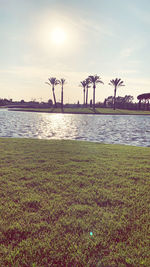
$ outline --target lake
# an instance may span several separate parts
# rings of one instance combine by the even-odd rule
[[[83,140],[111,144],[122,144],[140,146],[150,146],[150,116],[138,115],[107,115],[63,114],[54,114],[31,112],[9,111],[4,109],[0,109],[0,137],[13,137],[28,138],[51,139],[60,139]]]

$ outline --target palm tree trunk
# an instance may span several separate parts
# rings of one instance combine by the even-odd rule
[[[88,87],[86,90],[86,108],[88,104]]]
[[[85,107],[85,87],[83,90],[83,104]]]
[[[95,111],[95,85],[93,85],[93,108]]]
[[[54,89],[54,85],[52,89],[53,93],[53,97],[55,106],[55,108],[57,108],[56,99]]]
[[[62,85],[61,96],[61,109],[63,113],[63,87]]]
[[[114,93],[114,108],[113,108],[115,111],[116,107],[116,88],[115,86]]]

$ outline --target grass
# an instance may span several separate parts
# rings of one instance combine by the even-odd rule
[[[60,266],[136,266],[150,266],[149,241],[148,229],[150,218],[149,208],[150,200],[149,194],[150,176],[150,149],[146,148],[116,145],[109,145],[77,141],[67,141],[0,138],[0,245],[0,266],[19,266],[23,267]]]
[[[138,111],[134,110],[118,109],[114,110],[110,108],[96,108],[95,111],[91,108],[64,108],[64,113],[69,113],[86,114],[113,114],[130,115],[150,115],[150,111]],[[38,112],[55,113],[61,113],[61,108],[51,108],[47,109],[37,108],[18,108],[20,109],[15,109],[19,111]]]

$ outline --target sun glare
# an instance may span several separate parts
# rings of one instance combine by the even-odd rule
[[[61,28],[55,28],[51,33],[51,39],[54,44],[60,45],[64,43],[66,39],[66,35],[65,31]]]

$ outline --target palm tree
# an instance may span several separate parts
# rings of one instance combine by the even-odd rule
[[[95,93],[96,85],[97,83],[101,83],[104,84],[101,80],[101,78],[99,76],[95,75],[93,76],[89,76],[88,78],[91,84],[92,82],[93,86],[93,108],[95,111]]]
[[[125,86],[123,83],[123,80],[122,82],[120,78],[118,79],[117,77],[114,81],[114,79],[110,80],[110,81],[109,85],[114,86],[114,99],[113,103],[114,101],[113,106],[114,111],[116,108],[116,92],[118,87]]]
[[[61,82],[54,77],[50,77],[49,79],[48,77],[49,83],[48,82],[44,82],[47,84],[51,86],[52,86],[53,97],[54,101],[55,107],[57,107],[56,99],[54,90],[56,85],[60,83]]]
[[[83,105],[85,105],[85,93],[86,81],[84,80],[82,81],[81,81],[79,86],[83,87]]]
[[[89,83],[90,85],[90,81],[88,77],[85,81],[86,83],[86,108],[88,104],[88,89],[90,88]]]
[[[63,112],[63,87],[66,81],[66,80],[62,78],[60,79],[61,89],[61,108]]]

